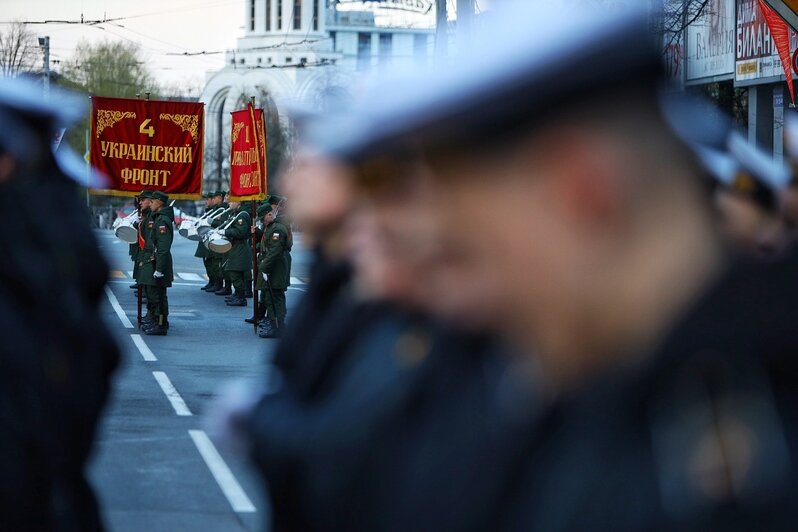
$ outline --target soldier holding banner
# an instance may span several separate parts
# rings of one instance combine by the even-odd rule
[[[139,221],[134,224],[138,232],[138,238],[136,243],[130,244],[130,256],[133,263],[133,272],[132,276],[136,283],[130,286],[133,288],[138,288],[138,255],[143,243],[142,227],[145,222],[145,218],[150,214],[150,191],[144,190],[137,196],[137,206],[139,213]]]
[[[290,267],[291,263],[289,230],[283,224],[276,221],[276,211],[271,205],[265,204],[258,208],[257,213],[262,219],[264,226],[259,248],[258,271],[261,275],[257,280],[257,288],[262,293],[261,305],[265,312],[265,318],[259,322],[258,336],[262,338],[276,338],[284,323],[286,315],[286,292],[290,282]]]
[[[174,215],[172,207],[168,205],[169,196],[160,191],[154,191],[152,195],[152,209],[153,213],[147,225],[149,229],[149,237],[147,245],[140,255],[139,267],[141,276],[140,281],[146,288],[148,306],[152,306],[154,319],[150,325],[143,325],[144,334],[166,336],[169,327],[167,289],[173,281],[173,273],[171,247],[173,240]]]

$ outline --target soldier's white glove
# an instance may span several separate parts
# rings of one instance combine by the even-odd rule
[[[211,401],[207,408],[204,423],[206,429],[211,436],[219,445],[227,450],[239,453],[243,456],[247,454],[251,443],[244,429],[244,421],[257,405],[264,395],[265,391],[259,381],[245,380],[237,380],[225,383],[217,393],[216,398]]]
[[[153,275],[155,277],[153,278],[159,279],[163,277],[164,277],[164,275],[163,273],[159,271],[155,271]]]
[[[262,278],[263,276],[264,281],[268,282],[269,278],[267,273],[262,273]]]

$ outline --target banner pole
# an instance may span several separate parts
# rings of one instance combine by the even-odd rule
[[[139,329],[141,329],[142,323],[142,285],[137,278],[136,280],[137,302],[137,325]],[[134,202],[138,213],[139,223],[136,245],[140,252],[141,250],[140,244],[140,237],[142,230],[142,211],[140,201],[137,197]],[[141,275],[140,270],[139,272],[139,278]],[[138,261],[138,253],[136,258]]]
[[[252,281],[253,305],[253,309],[254,329],[257,334],[258,327],[259,301],[257,287],[258,271],[256,241],[255,237],[257,233],[256,228],[256,204],[255,200],[251,200],[252,221],[252,245],[251,249],[252,255],[253,272]]]

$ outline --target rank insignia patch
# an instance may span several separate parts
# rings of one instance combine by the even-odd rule
[[[279,240],[280,238],[280,237],[279,233],[273,233],[272,237],[272,240]]]
[[[239,225],[243,225],[244,221],[243,219],[239,219],[238,222]]]
[[[160,226],[159,229],[159,234],[166,234],[167,232],[167,227],[165,226]]]

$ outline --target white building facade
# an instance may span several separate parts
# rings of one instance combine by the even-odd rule
[[[229,174],[230,113],[245,106],[251,96],[256,97],[256,106],[262,106],[273,120],[284,104],[299,104],[319,109],[333,105],[357,89],[358,80],[366,76],[374,76],[391,67],[428,65],[432,58],[434,38],[433,29],[421,29],[377,26],[374,11],[345,11],[325,0],[246,0],[245,34],[238,40],[236,49],[226,53],[224,68],[210,76],[199,100],[206,104],[205,149],[205,189],[224,188]],[[411,0],[422,8],[430,0]]]

